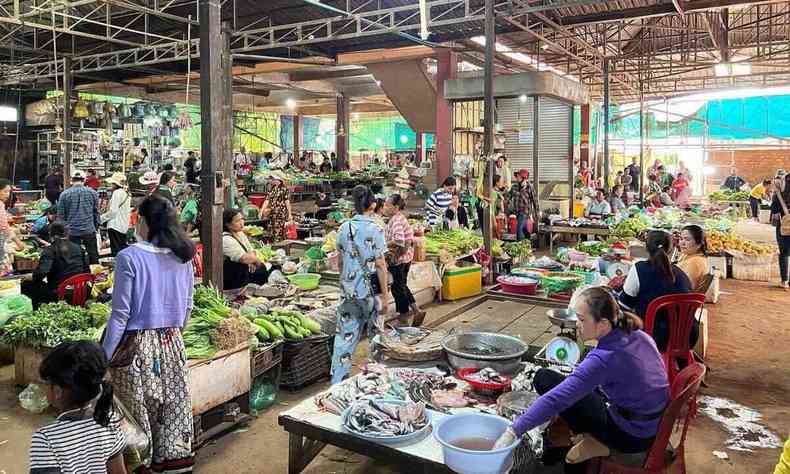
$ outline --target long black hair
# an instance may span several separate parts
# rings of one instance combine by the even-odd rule
[[[591,316],[597,321],[608,320],[612,325],[613,329],[619,329],[625,332],[630,332],[637,329],[641,329],[642,325],[641,319],[632,313],[623,311],[619,306],[616,299],[606,287],[599,286],[588,288],[582,291],[578,298],[585,302],[591,311]]]
[[[390,195],[389,200],[392,205],[397,209],[401,211],[405,208],[406,204],[406,202],[404,198],[398,193],[394,193]]]
[[[70,247],[68,237],[68,233],[66,225],[62,220],[58,220],[50,224],[49,229],[50,238],[52,242],[52,246],[56,256],[67,258],[70,256]]]
[[[364,214],[376,201],[376,199],[369,187],[362,185],[358,185],[353,188],[352,193],[356,214]]]
[[[236,215],[242,214],[242,210],[235,208],[228,208],[223,211],[223,231],[231,232],[228,227]]]
[[[704,231],[702,227],[693,223],[692,225],[688,225],[682,228],[682,231],[687,231],[691,235],[697,245],[701,246],[699,250],[702,255],[706,255],[707,251],[707,244]]]
[[[108,361],[104,351],[98,344],[90,341],[73,341],[62,343],[55,347],[43,361],[40,366],[39,372],[42,380],[48,383],[68,390],[69,404],[75,407],[85,407],[91,400],[98,397],[94,407],[93,418],[98,424],[105,427],[109,425],[112,412],[113,388],[104,378],[108,367]]]
[[[649,262],[653,267],[657,269],[664,279],[674,284],[676,279],[672,266],[670,262],[669,255],[672,249],[672,244],[670,236],[667,232],[660,230],[652,230],[647,233],[646,246],[649,256]]]
[[[160,177],[159,183],[160,187],[162,185],[166,185],[170,182],[173,177],[173,175],[169,172],[163,172]]]
[[[790,206],[790,174],[786,174],[784,178],[783,188],[781,193],[783,198],[786,205]],[[5,187],[0,182],[0,189],[3,189]]]
[[[178,223],[175,209],[169,200],[155,194],[152,194],[144,199],[138,207],[138,214],[144,218],[149,230],[147,240],[158,247],[170,249],[184,264],[191,261],[196,252],[196,245],[187,235],[183,229]]]

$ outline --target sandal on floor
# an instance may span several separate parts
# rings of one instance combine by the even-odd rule
[[[592,458],[599,457],[608,457],[610,454],[610,449],[595,438],[588,434],[582,435],[582,439],[575,444],[566,455],[566,462],[569,464],[578,464],[586,461]]]

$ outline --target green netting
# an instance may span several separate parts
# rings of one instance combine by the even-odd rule
[[[362,117],[351,120],[350,133],[350,147],[351,151],[413,150],[416,146],[416,134],[401,116],[386,116],[384,117]],[[302,121],[302,141],[304,149],[330,151],[335,149],[335,118],[322,118],[304,117]],[[291,151],[293,146],[293,116],[280,116],[280,145],[286,150]],[[425,134],[424,146],[430,148],[433,144],[433,134]]]

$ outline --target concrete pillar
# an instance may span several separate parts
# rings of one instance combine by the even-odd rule
[[[436,103],[436,130],[434,144],[436,155],[435,162],[437,185],[451,174],[453,154],[453,123],[452,104],[444,98],[444,81],[455,78],[457,62],[456,54],[445,48],[437,52],[437,67],[436,82],[437,86]]]
[[[336,99],[336,145],[335,149],[337,158],[337,170],[346,170],[350,168],[349,155],[349,146],[350,142],[349,138],[350,130],[350,99],[346,96],[342,94],[337,94]]]

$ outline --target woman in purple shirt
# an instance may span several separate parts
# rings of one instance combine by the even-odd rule
[[[597,345],[567,378],[550,369],[539,369],[533,381],[534,389],[542,396],[497,440],[497,445],[504,445],[558,415],[564,420],[575,434],[582,435],[566,456],[566,463],[577,464],[594,457],[607,456],[610,448],[625,453],[635,453],[649,450],[656,435],[661,415],[669,400],[669,387],[667,373],[653,339],[639,328],[642,322],[635,316],[622,312],[613,296],[603,287],[593,287],[582,292],[577,298],[575,309],[578,317],[577,332],[584,341],[597,340]]]
[[[195,253],[195,246],[178,223],[175,209],[169,201],[157,195],[150,195],[139,205],[136,231],[137,243],[119,252],[115,262],[115,279],[112,297],[112,310],[102,345],[110,361],[110,374],[117,396],[133,414],[152,442],[152,458],[143,461],[153,472],[191,472],[193,461],[192,439],[193,435],[192,405],[187,382],[186,354],[181,334],[192,308],[193,286],[193,268],[191,261]]]

